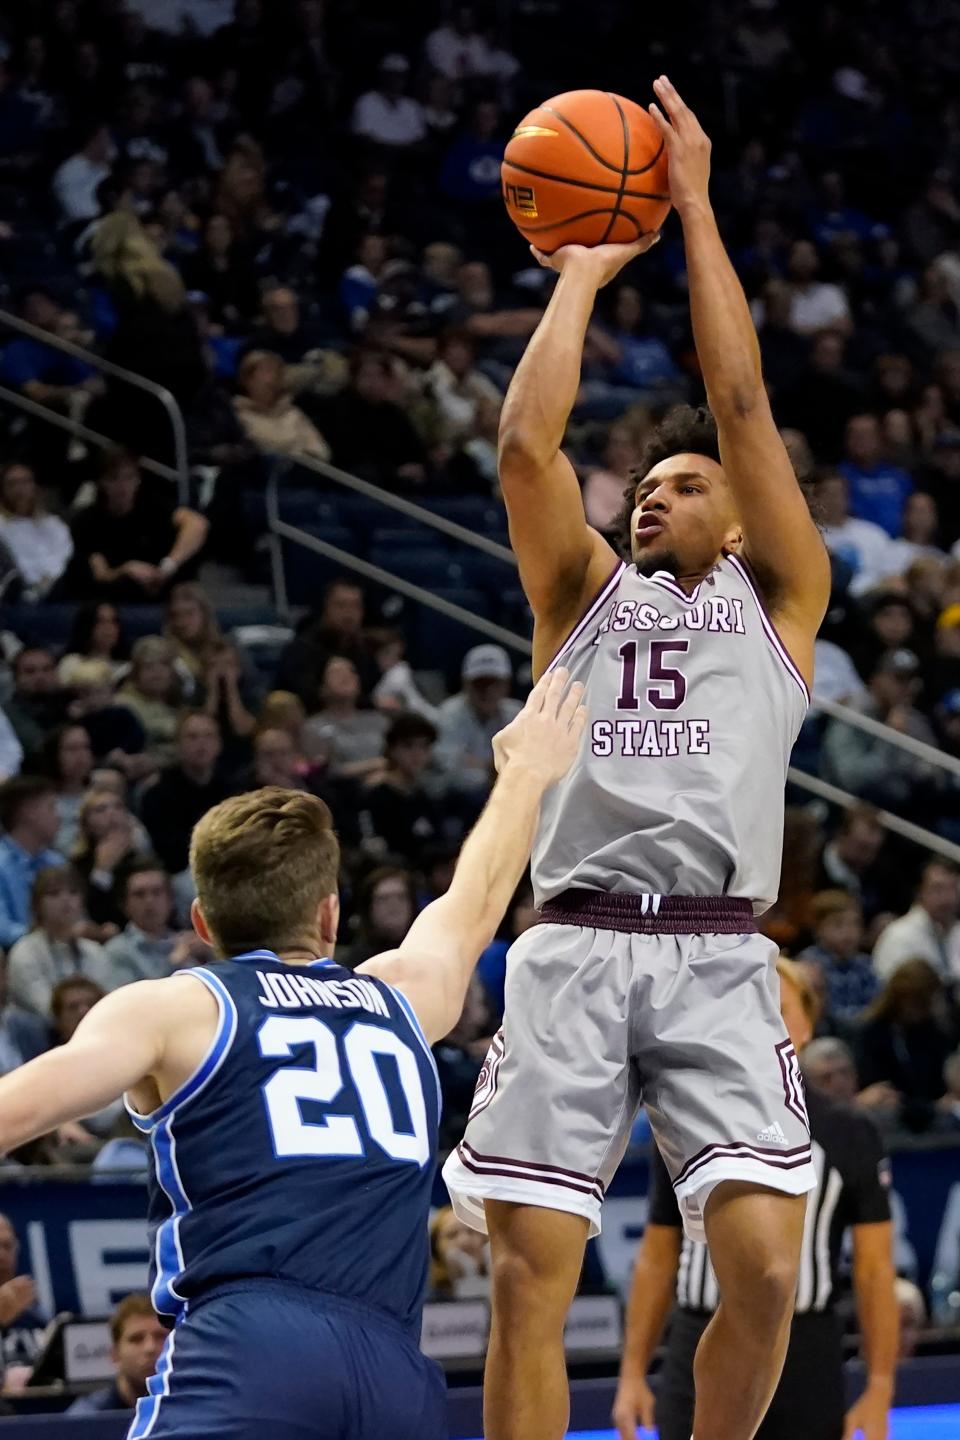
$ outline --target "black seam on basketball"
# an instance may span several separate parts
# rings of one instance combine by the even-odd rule
[[[536,107],[548,113],[563,124],[583,145],[601,166],[616,173],[622,173],[623,167],[613,163],[604,158],[580,130],[559,111],[546,104]],[[663,153],[665,142],[661,135],[659,145],[653,157],[645,164],[633,170],[627,170],[627,175],[640,175],[654,167]]]
[[[621,121],[623,137],[623,159],[619,189],[607,228],[601,240],[601,244],[607,242],[617,220],[622,212],[621,205],[626,184],[630,144],[629,129],[625,114],[616,96],[608,91],[608,96],[613,102]]]
[[[565,176],[543,171],[517,162],[507,157],[503,162],[506,166],[533,177],[553,181],[578,188],[583,188],[601,193],[614,195],[621,193],[627,199],[647,199],[665,201],[669,200],[669,195],[664,193],[627,190],[620,192],[616,185],[607,186],[569,178]]]
[[[571,215],[566,215],[561,218],[547,224],[531,225],[524,221],[522,225],[523,234],[535,234],[547,232],[573,223],[588,218],[596,216],[609,216],[610,212],[608,207],[602,207]],[[637,231],[638,238],[644,234],[635,218],[627,211],[621,211],[621,218],[630,220],[634,225]]]

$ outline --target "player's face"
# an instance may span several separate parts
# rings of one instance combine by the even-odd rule
[[[664,569],[678,577],[706,574],[726,549],[736,549],[742,537],[734,503],[721,466],[706,456],[683,452],[659,463],[637,485],[631,523],[631,556],[642,574],[650,575]]]
[[[114,1358],[118,1372],[124,1376],[137,1394],[145,1393],[147,1380],[154,1374],[159,1356],[168,1334],[155,1317],[143,1315],[131,1318],[125,1325],[121,1336],[114,1349]]]

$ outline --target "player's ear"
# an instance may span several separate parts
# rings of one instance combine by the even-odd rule
[[[193,928],[201,940],[212,947],[214,943],[212,936],[202,911],[198,900],[194,899],[191,905],[190,915]]]
[[[331,893],[322,900],[318,909],[317,918],[317,927],[326,951],[331,953],[336,942],[340,915],[340,902],[337,894]]]

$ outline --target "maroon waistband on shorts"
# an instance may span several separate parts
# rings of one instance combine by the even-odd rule
[[[757,928],[751,901],[743,898],[727,897],[696,897],[617,893],[571,888],[548,900],[540,911],[540,923],[573,925],[638,934],[731,934],[754,933]]]

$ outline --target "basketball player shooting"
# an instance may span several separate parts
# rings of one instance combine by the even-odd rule
[[[417,1347],[428,1259],[427,1223],[437,1147],[439,1082],[430,1047],[456,1025],[479,952],[492,939],[526,863],[542,795],[573,761],[584,731],[580,688],[562,670],[540,680],[522,712],[493,742],[499,777],[487,807],[465,843],[450,890],[419,914],[401,946],[348,972],[331,958],[337,932],[339,851],[326,805],[314,796],[273,786],[224,801],[203,818],[192,835],[191,863],[198,890],[193,923],[220,963],[122,987],[102,1000],[81,1023],[71,1041],[0,1079],[0,1146],[7,1151],[69,1119],[83,1118],[125,1092],[132,1120],[151,1141],[155,1173],[150,1183],[153,1303],[172,1330],[128,1433],[131,1440],[440,1440],[447,1432],[443,1374]]]
[[[466,1135],[443,1172],[458,1214],[491,1235],[494,1307],[485,1392],[487,1440],[560,1440],[570,1416],[562,1330],[589,1236],[598,1233],[603,1194],[622,1156],[639,1102],[645,1103],[690,1236],[708,1241],[722,1301],[697,1350],[694,1440],[751,1440],[769,1403],[783,1365],[796,1285],[806,1194],[815,1184],[801,1079],[779,1011],[775,947],[756,933],[755,919],[777,896],[782,844],[782,797],[789,754],[808,704],[815,636],[829,596],[829,565],[770,412],[749,307],[718,232],[708,197],[710,141],[671,83],[661,76],[651,111],[668,150],[671,197],[683,227],[694,337],[712,413],[685,409],[669,415],[652,438],[625,507],[623,557],[586,524],[578,484],[560,446],[578,388],[584,339],[598,291],[652,243],[563,248],[539,259],[561,278],[509,389],[500,427],[501,482],[523,583],[535,616],[535,667],[541,674],[561,662],[586,686],[587,734],[576,764],[544,804],[533,856],[533,879],[542,921],[517,941],[508,966],[505,1022],[482,1076]]]

